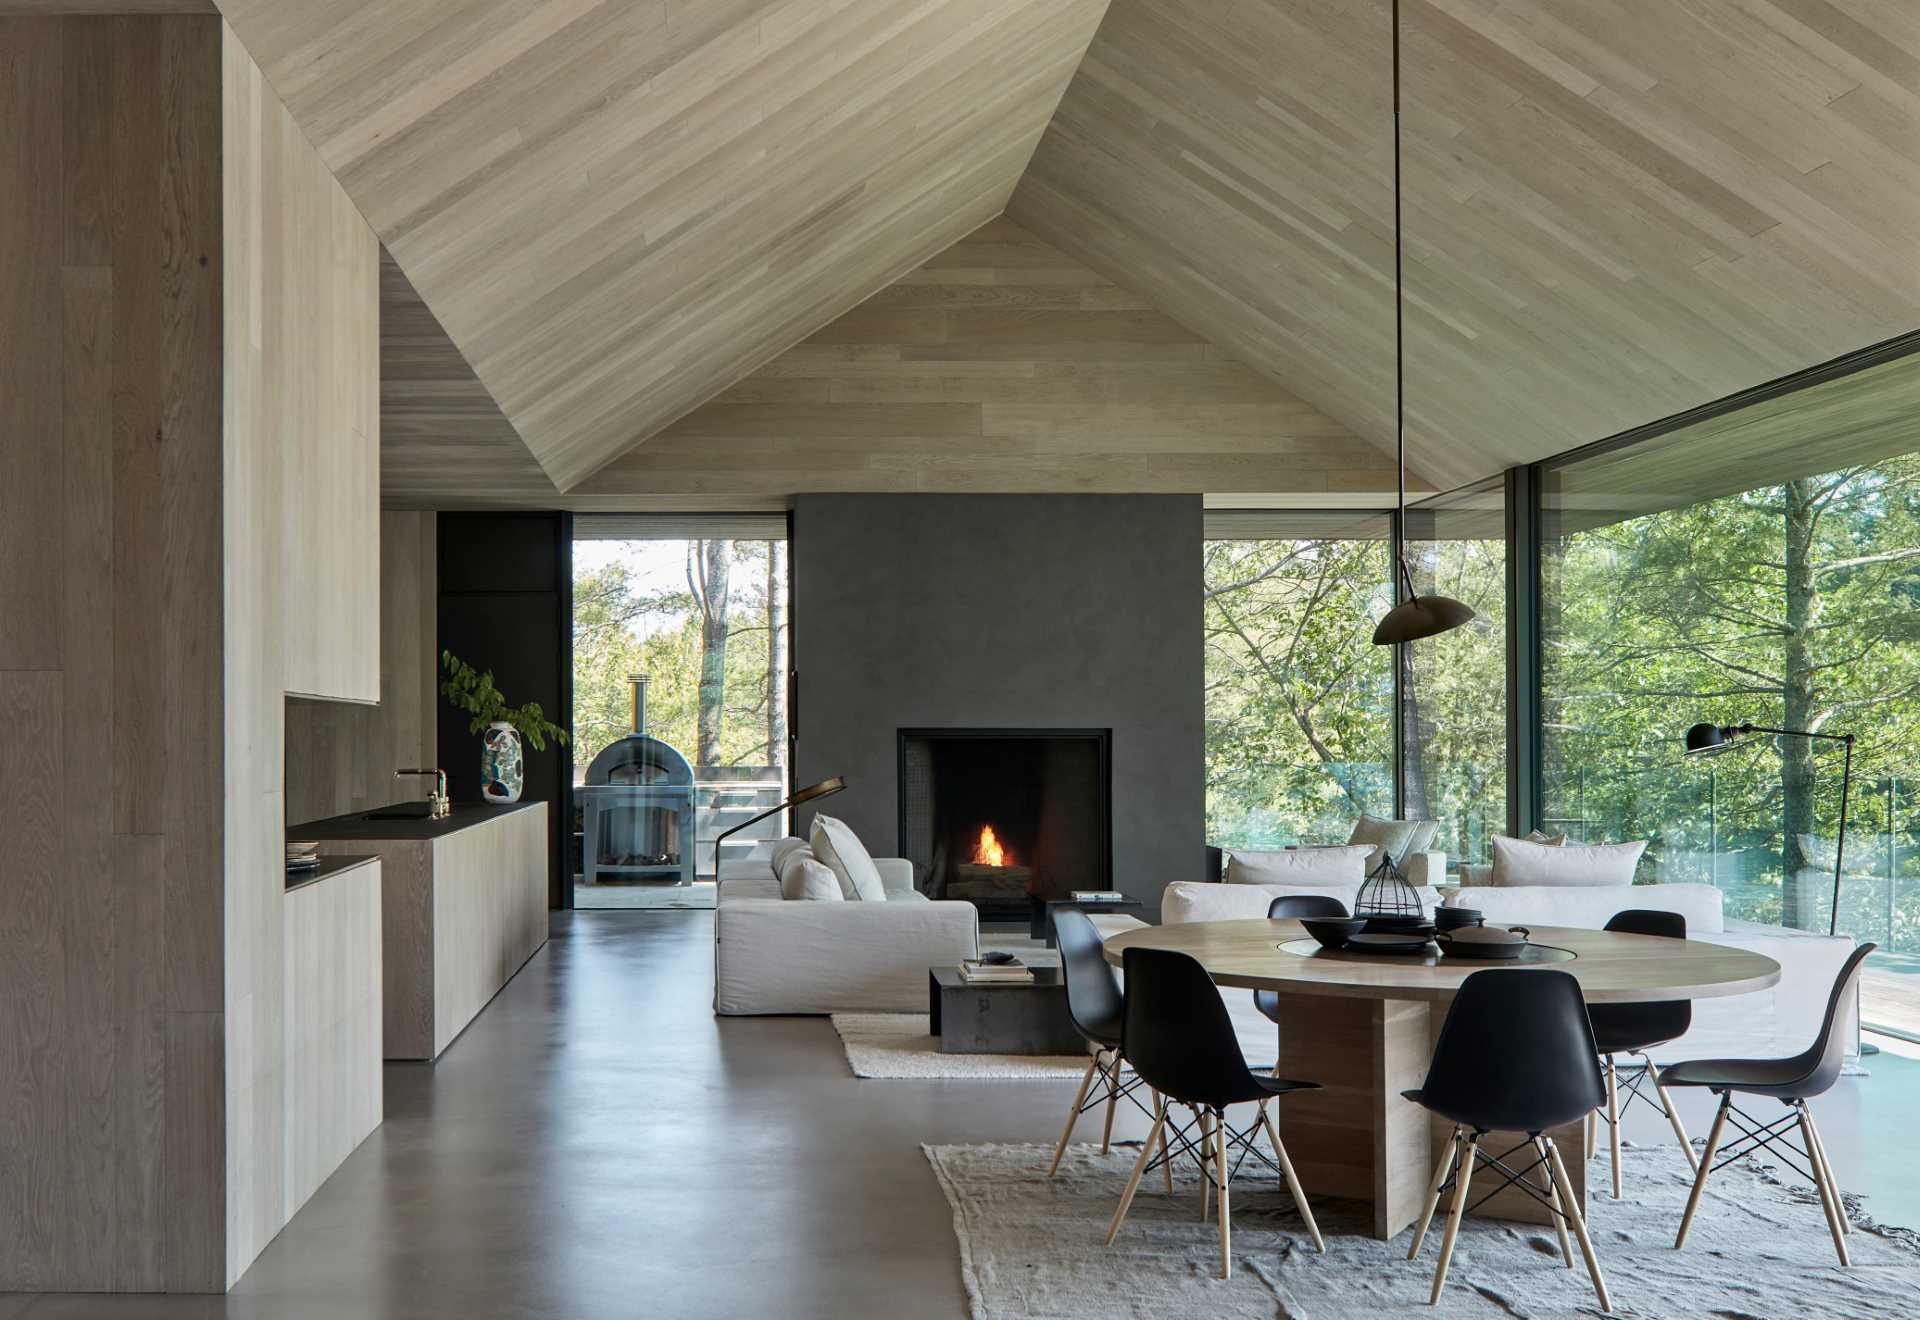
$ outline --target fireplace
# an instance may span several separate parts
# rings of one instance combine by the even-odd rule
[[[1073,891],[1111,887],[1110,729],[984,729],[902,729],[899,733],[899,853],[914,864],[916,885],[930,897],[973,901],[988,920],[1025,920],[1032,895],[1063,900]]]

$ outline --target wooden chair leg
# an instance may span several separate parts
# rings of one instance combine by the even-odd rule
[[[1107,1246],[1112,1245],[1124,1221],[1147,1165],[1151,1159],[1156,1139],[1161,1138],[1166,1121],[1164,1104],[1134,1166],[1110,1226],[1106,1241]]]
[[[1851,1234],[1853,1230],[1840,1190],[1824,1145],[1824,1137],[1820,1134],[1810,1105],[1806,1105],[1804,1111],[1808,1126],[1812,1133],[1821,1170],[1832,1194],[1836,1210],[1839,1215],[1843,1233]]]
[[[1097,1054],[1090,1057],[1071,1107],[1065,1128],[1056,1147],[1048,1172],[1049,1177],[1054,1176],[1075,1128],[1082,1106],[1090,1089],[1093,1077],[1099,1058]]]
[[[1689,1164],[1690,1170],[1697,1173],[1698,1161],[1692,1149],[1690,1138],[1669,1093],[1660,1082],[1656,1066],[1644,1055],[1640,1055],[1642,1063],[1653,1083],[1660,1101],[1682,1151]]]
[[[1443,1290],[1461,1221],[1464,1216],[1468,1190],[1477,1152],[1478,1136],[1469,1136],[1459,1160],[1459,1168],[1430,1297],[1430,1305],[1437,1305]]]
[[[1588,1112],[1586,1117],[1585,1146],[1584,1157],[1590,1161],[1597,1151],[1597,1110]]]
[[[1231,1278],[1230,1188],[1228,1158],[1228,1129],[1224,1111],[1218,1117],[1215,1132],[1215,1159],[1218,1182],[1218,1219],[1221,1259],[1221,1279]]]
[[[1197,1121],[1200,1134],[1202,1203],[1199,1217],[1203,1223],[1210,1217],[1212,1186],[1212,1179],[1206,1166],[1211,1156],[1213,1131],[1211,1117],[1207,1111],[1196,1108]]]
[[[1166,1190],[1170,1196],[1175,1189],[1172,1172],[1172,1160],[1165,1132],[1164,1123],[1159,1128],[1159,1154]],[[1166,1099],[1158,1092],[1154,1090],[1153,1095],[1156,1117],[1163,1120],[1166,1110]]]
[[[1560,1200],[1573,1229],[1589,1271],[1602,1311],[1611,1311],[1610,1299],[1596,1254],[1593,1249],[1583,1215],[1557,1148],[1551,1139],[1543,1137],[1554,1178],[1559,1190]]]
[[[1261,1118],[1265,1126],[1276,1157],[1301,1216],[1318,1252],[1325,1255],[1325,1244],[1305,1194],[1265,1102],[1261,1106]]]
[[[1804,1146],[1807,1152],[1810,1167],[1840,1264],[1848,1268],[1851,1264],[1842,1229],[1843,1212],[1836,1207],[1834,1195],[1824,1175],[1824,1169],[1818,1153],[1819,1145],[1808,1119],[1808,1108],[1802,1100],[1796,1107]]]
[[[1607,1115],[1609,1128],[1612,1194],[1615,1201],[1623,1198],[1621,1159],[1621,1137],[1617,1090],[1617,1080],[1614,1056],[1606,1055],[1605,1060]]]
[[[1724,1095],[1710,1130],[1703,1153],[1700,1158],[1694,1184],[1675,1242],[1675,1250],[1683,1247],[1712,1168],[1731,1104],[1731,1092]]]
[[[1436,1163],[1423,1212],[1418,1222],[1407,1259],[1411,1261],[1418,1258],[1438,1203],[1441,1189],[1449,1173],[1457,1162],[1461,1141],[1461,1129],[1457,1124],[1453,1130],[1445,1156]]]
[[[1535,1137],[1532,1143],[1541,1163],[1540,1174],[1552,1213],[1552,1217],[1562,1251],[1565,1265],[1569,1269],[1573,1268],[1574,1261],[1564,1214],[1564,1206],[1558,1190],[1558,1185],[1552,1174],[1551,1159],[1542,1137]]]
[[[1101,1152],[1104,1157],[1111,1150],[1111,1138],[1120,1086],[1121,1058],[1116,1050],[1108,1058],[1107,1066],[1102,1070],[1107,1089],[1107,1100]]]

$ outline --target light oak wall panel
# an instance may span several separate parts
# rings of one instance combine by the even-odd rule
[[[224,451],[226,636],[226,1000],[227,1174],[225,1280],[236,1280],[288,1218],[289,1106],[286,1071],[288,1003],[284,938],[284,720],[287,691],[369,701],[378,700],[378,497],[371,480],[376,432],[377,243],[230,28],[223,27],[221,92],[226,146],[224,196],[227,234]]]
[[[381,862],[375,860],[287,893],[283,909],[286,1111],[282,1219],[289,1219],[381,1121],[383,1089],[381,1045]]]
[[[221,432],[222,274],[218,19],[150,18],[0,18],[0,277],[10,291],[0,310],[0,712],[9,736],[0,752],[0,889],[0,1063],[12,1081],[0,1128],[0,1290],[212,1290],[222,1286],[225,1134],[222,1058]]]
[[[289,824],[371,809],[416,794],[417,780],[398,785],[392,772],[401,767],[434,765],[437,688],[435,515],[429,513],[389,511],[380,517],[380,701],[373,705],[289,697],[286,712],[286,811]]]

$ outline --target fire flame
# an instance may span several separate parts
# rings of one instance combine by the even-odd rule
[[[998,867],[1011,865],[1011,856],[997,837],[991,825],[984,825],[981,829],[972,860],[976,864]]]

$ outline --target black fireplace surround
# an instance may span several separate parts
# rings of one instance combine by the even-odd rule
[[[916,886],[930,897],[972,901],[988,920],[1026,920],[1032,896],[1064,900],[1072,891],[1111,888],[1111,729],[990,728],[904,728],[899,731],[899,854],[913,862]]]

